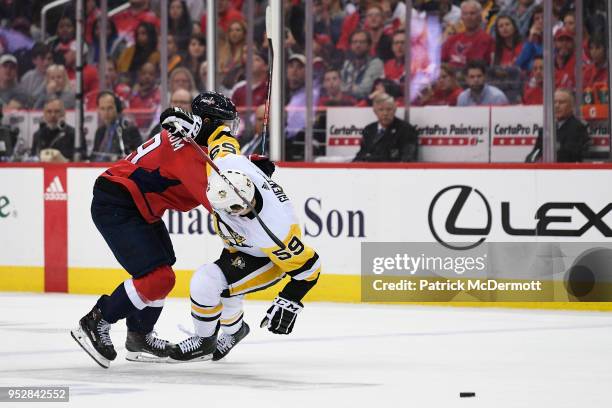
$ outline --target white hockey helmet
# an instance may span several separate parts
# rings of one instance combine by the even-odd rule
[[[227,182],[220,176],[216,172],[212,172],[208,180],[207,197],[212,207],[217,210],[222,210],[231,215],[241,215],[248,212],[248,207]],[[245,173],[239,170],[227,169],[229,170],[222,170],[221,174],[229,180],[240,192],[243,197],[251,203],[255,194],[254,183]]]

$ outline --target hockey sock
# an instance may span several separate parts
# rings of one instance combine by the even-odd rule
[[[141,310],[137,310],[126,318],[127,330],[145,334],[152,331],[162,311],[163,307],[163,301],[160,307],[156,307],[150,306],[145,308]]]
[[[138,295],[134,287],[131,278],[117,287],[110,296],[104,295],[98,300],[97,305],[101,312],[104,319],[105,320],[110,323],[115,323],[119,320],[125,318],[135,312],[143,309],[147,306]]]
[[[240,330],[243,320],[243,314],[241,310],[238,315],[226,319],[222,317],[221,320],[221,328],[223,332],[230,335],[235,333]]]

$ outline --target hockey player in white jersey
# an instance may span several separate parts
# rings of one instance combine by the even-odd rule
[[[224,150],[223,146],[217,151],[211,151],[211,155],[219,169],[254,207],[263,221],[276,237],[283,241],[286,248],[281,249],[264,230],[252,212],[226,182],[214,172],[209,174],[207,197],[214,210],[213,219],[215,230],[224,243],[224,249],[219,259],[213,263],[203,265],[195,273],[190,282],[191,313],[195,328],[195,335],[176,345],[170,354],[170,362],[220,360],[241,340],[249,333],[249,326],[243,320],[243,298],[246,293],[261,290],[275,284],[288,274],[291,279],[275,298],[260,325],[277,334],[289,334],[293,329],[297,315],[303,307],[301,300],[317,282],[321,269],[319,255],[302,241],[301,230],[290,201],[283,189],[244,156],[232,153],[236,148]]]

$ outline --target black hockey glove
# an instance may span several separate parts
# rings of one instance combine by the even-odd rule
[[[249,160],[259,168],[267,177],[271,177],[275,170],[275,164],[266,156],[256,154],[252,154],[248,156]]]
[[[267,311],[265,318],[261,322],[260,327],[267,327],[270,332],[277,334],[288,334],[292,332],[295,322],[298,313],[302,310],[303,306],[300,302],[291,301],[280,296],[277,296],[274,300],[271,307]]]
[[[202,128],[202,119],[198,116],[190,113],[178,107],[172,107],[165,110],[160,116],[160,120],[161,126],[174,136],[183,137],[189,137],[195,140]]]

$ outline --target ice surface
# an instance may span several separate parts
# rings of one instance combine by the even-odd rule
[[[152,364],[127,362],[124,358],[125,325],[122,321],[112,327],[111,334],[119,355],[107,371],[97,366],[70,337],[69,331],[94,304],[96,296],[0,293],[0,386],[70,385],[70,406],[117,408],[132,403],[145,407],[161,406],[171,408],[187,406],[216,407],[316,407],[498,407],[610,407],[612,397],[612,313],[436,307],[308,303],[298,318],[291,336],[274,335],[257,327],[268,305],[264,302],[246,302],[245,317],[252,327],[251,333],[224,361],[181,364]],[[188,299],[169,299],[157,327],[159,335],[175,342],[187,337],[177,328],[179,324],[191,328]],[[461,391],[476,391],[476,398],[459,399]]]

